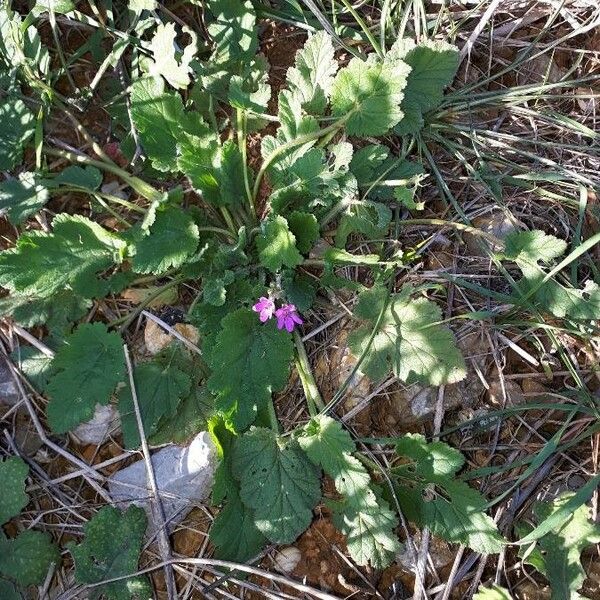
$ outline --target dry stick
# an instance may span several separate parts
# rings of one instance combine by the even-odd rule
[[[467,54],[469,54],[476,40],[479,36],[492,16],[498,6],[501,2],[501,0],[493,0],[482,16],[479,22],[473,31],[465,44],[460,51],[459,66]]]
[[[166,561],[137,571],[137,572],[91,584],[88,584],[87,588],[92,589],[99,586],[127,579],[131,577],[147,574],[164,567],[167,565],[183,564],[218,567],[246,572],[296,589],[302,593],[311,595],[320,600],[340,600],[339,597],[326,593],[282,576],[273,574],[265,570],[238,563],[223,560],[200,558],[178,558]]]
[[[67,459],[70,462],[76,465],[84,472],[83,476],[89,484],[108,504],[112,503],[111,497],[94,479],[105,479],[98,474],[88,465],[50,440],[48,439],[33,407],[31,401],[22,384],[18,373],[11,361],[10,362],[3,347],[3,357],[13,377],[19,392],[25,404],[37,434],[43,444],[53,451]]]
[[[147,475],[148,482],[155,500],[151,505],[153,510],[153,515],[156,519],[159,531],[158,539],[158,543],[164,565],[165,578],[168,598],[177,600],[177,594],[173,569],[171,562],[172,558],[168,535],[166,531],[165,516],[161,500],[156,483],[155,475],[145,434],[138,401],[133,374],[133,370],[127,345],[124,344],[123,349],[128,373],[132,399],[134,407],[135,414]]]

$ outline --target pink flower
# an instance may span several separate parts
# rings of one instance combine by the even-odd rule
[[[303,321],[297,312],[295,305],[291,304],[286,304],[275,311],[275,315],[277,318],[277,326],[280,330],[284,328],[289,332],[292,332],[296,324],[301,325]]]
[[[273,314],[275,311],[275,306],[274,302],[270,298],[264,297],[260,297],[258,302],[252,307],[253,311],[259,313],[259,317],[261,322],[263,323],[272,318]]]

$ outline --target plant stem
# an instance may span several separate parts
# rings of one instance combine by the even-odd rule
[[[347,9],[349,11],[365,34],[370,43],[377,54],[379,58],[383,58],[383,53],[380,45],[372,33],[358,13],[350,3],[348,0],[342,0],[342,2]]]
[[[341,128],[354,112],[353,110],[342,117],[325,128],[303,135],[289,141],[275,149],[272,154],[265,159],[256,177],[252,195],[253,203],[256,202],[262,179],[268,167],[272,164],[274,160],[286,152],[296,147],[310,142],[337,130]]]
[[[249,205],[252,217],[256,222],[256,209],[254,203],[252,192],[250,187],[248,170],[247,159],[246,126],[246,116],[243,110],[239,108],[236,109],[237,127],[237,133],[239,149],[242,157],[243,172],[244,184]]]
[[[279,425],[272,398],[270,398],[267,404],[267,409],[270,426],[273,431],[278,434],[280,430]]]
[[[319,411],[323,411],[325,406],[313,375],[305,348],[300,335],[297,331],[294,331],[294,341],[296,348],[296,364],[298,372],[304,391],[307,401],[308,409],[311,416],[316,416]]]
[[[151,201],[155,201],[163,198],[163,193],[141,179],[130,174],[116,165],[92,159],[84,155],[76,154],[72,152],[54,149],[45,146],[43,150],[47,154],[65,159],[75,163],[80,163],[90,165],[118,176],[140,195]]]

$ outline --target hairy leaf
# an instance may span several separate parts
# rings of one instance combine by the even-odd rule
[[[23,150],[26,143],[33,134],[35,129],[35,119],[33,114],[27,107],[21,99],[8,96],[0,98],[0,121],[3,125],[0,129],[0,170],[11,170],[21,163],[23,156]]]
[[[284,266],[292,268],[302,263],[303,260],[296,246],[296,239],[294,235],[290,230],[287,220],[281,216],[277,216],[263,224],[262,231],[256,238],[256,244],[259,251],[259,257],[262,265],[274,272],[278,271]]]
[[[424,437],[418,434],[409,434],[402,437],[396,447],[396,452],[409,462],[396,467],[392,471],[394,485],[399,503],[406,517],[420,527],[429,527],[433,534],[453,543],[461,543],[480,553],[487,554],[500,552],[504,541],[494,522],[485,512],[486,500],[479,492],[456,478],[456,473],[464,465],[464,458],[461,453],[442,442],[427,443]]]
[[[347,134],[359,136],[372,136],[383,135],[401,120],[403,115],[400,105],[404,97],[404,90],[410,69],[404,62],[398,61],[392,64],[376,62],[372,60],[364,61],[358,58],[353,58],[348,65],[339,71],[333,83],[331,99],[333,114],[338,117],[347,117],[346,126]]]
[[[80,325],[74,333],[68,336],[58,351],[52,363],[55,373],[51,376],[47,389],[50,399],[47,410],[49,424],[54,432],[63,433],[92,418],[97,404],[104,405],[108,403],[116,386],[124,377],[124,359],[121,337],[117,334],[108,332],[105,325],[100,322]]]
[[[288,88],[298,101],[304,110],[311,114],[320,115],[325,111],[333,83],[333,79],[338,67],[337,62],[334,57],[334,49],[330,36],[322,30],[308,38],[303,48],[297,52],[294,67],[289,68],[287,72]]]
[[[47,297],[34,294],[17,294],[13,293],[0,299],[0,313],[6,316],[11,316],[15,322],[24,327],[31,327],[37,325],[45,325],[51,332],[62,336],[71,329],[71,324],[86,314],[91,305],[91,301],[84,299],[67,289]]]
[[[73,165],[66,168],[55,177],[54,183],[73,186],[90,190],[95,190],[99,188],[103,180],[103,176],[101,171],[95,167],[91,166],[82,167]]]
[[[301,253],[306,254],[311,250],[313,245],[319,239],[319,226],[316,218],[313,214],[300,211],[293,211],[287,218],[289,228],[296,240],[296,244],[298,249]]]
[[[577,592],[582,586],[586,575],[580,560],[580,556],[583,550],[590,546],[600,543],[600,526],[591,520],[589,507],[583,504],[573,512],[566,521],[555,530],[545,535],[538,541],[533,552],[528,552],[525,561],[532,565],[548,578],[552,592],[552,600],[578,600],[584,597]],[[544,503],[540,502],[534,505],[534,515],[538,524],[547,519],[559,510],[574,494],[566,492],[554,501]]]
[[[242,430],[248,427],[254,420],[258,411],[264,409],[270,400],[272,392],[282,390],[287,383],[289,367],[293,354],[293,345],[289,335],[285,332],[277,330],[274,320],[261,324],[255,313],[248,309],[240,309],[228,314],[222,321],[222,328],[210,353],[209,360],[213,372],[207,384],[216,396],[216,408],[221,411],[237,430]]]
[[[53,222],[53,231],[50,235],[42,232],[31,232],[21,235],[17,242],[16,247],[0,253],[0,284],[12,291],[24,295],[35,295],[41,297],[49,297],[69,286],[77,293],[88,298],[106,294],[106,289],[96,277],[97,273],[121,261],[126,244],[121,239],[85,217],[68,215],[63,213],[56,216]]]
[[[28,496],[25,492],[25,483],[29,470],[27,465],[20,457],[10,457],[0,462],[0,482],[2,480],[3,490],[0,496],[0,526],[2,525],[18,514],[28,503]]]
[[[169,206],[162,210],[157,211],[154,223],[150,226],[148,235],[141,238],[135,245],[135,254],[132,260],[132,268],[139,273],[146,273],[161,274],[172,268],[179,268],[194,253],[198,245],[199,237],[198,227],[191,216],[178,207]]]
[[[77,545],[72,543],[68,545],[75,563],[75,578],[78,583],[93,584],[134,573],[137,569],[147,522],[144,510],[132,505],[124,513],[111,506],[104,506],[84,527],[85,536],[83,542]],[[153,594],[145,577],[136,576],[130,578],[102,584],[97,587],[92,588],[90,596],[93,600],[103,596],[111,600],[128,600],[134,598],[145,599]]]
[[[442,102],[444,89],[454,80],[459,64],[459,53],[456,47],[445,42],[426,40],[416,45],[412,40],[404,39],[399,39],[392,47],[385,60],[392,64],[401,59],[411,67],[406,86],[404,99],[401,106],[404,113],[404,117],[394,130],[398,135],[405,135],[409,133],[415,133],[424,126],[423,114],[437,107]]]
[[[15,179],[8,179],[0,183],[0,214],[6,213],[10,222],[14,225],[19,225],[29,217],[37,212],[45,205],[49,198],[48,190],[44,183],[35,173],[29,172],[23,172]]]
[[[494,585],[490,588],[481,586],[473,597],[473,600],[513,600],[512,597],[506,589],[496,585]]]
[[[240,496],[243,503],[254,511],[255,526],[273,543],[292,543],[309,525],[313,516],[312,511],[320,499],[320,483],[316,470],[295,441],[284,442],[271,429],[255,428],[241,438],[234,449],[233,464],[233,473],[240,482]]]
[[[360,461],[351,454],[357,449],[348,432],[343,429],[340,423],[329,417],[321,415],[309,421],[297,441],[313,463],[319,466],[333,479],[336,489],[344,498],[341,502],[331,504],[334,511],[334,523],[347,537],[348,548],[353,559],[360,565],[370,564],[375,568],[383,568],[389,565],[401,548],[394,530],[398,523],[395,514],[389,510],[387,503],[377,496],[371,486],[370,475]]]
[[[354,315],[366,323],[348,337],[350,346],[357,356],[366,355],[361,368],[367,375],[376,380],[385,376],[390,370],[401,380],[407,382],[418,381],[434,385],[458,382],[466,376],[466,370],[464,360],[449,329],[438,323],[443,317],[437,304],[423,298],[413,298],[411,287],[404,287],[400,293],[388,296],[387,290],[379,286],[361,293]]]
[[[174,23],[158,24],[150,45],[154,61],[150,69],[150,75],[162,75],[170,85],[177,89],[186,89],[191,81],[190,77],[191,71],[190,63],[197,52],[196,41],[196,34],[190,29],[184,26],[184,31],[192,38],[190,43],[185,48],[179,61],[176,57],[175,52],[176,31]]]
[[[26,530],[13,539],[0,539],[0,573],[16,581],[19,585],[24,586],[35,584],[41,584],[44,580],[52,563],[59,563],[60,555],[57,548],[52,542],[49,534],[31,530]]]
[[[524,295],[532,289],[537,289],[533,297],[536,303],[559,318],[569,317],[580,320],[592,320],[597,318],[600,313],[600,285],[589,279],[581,290],[564,285],[553,279],[543,282],[546,273],[539,265],[540,261],[548,263],[562,255],[566,249],[566,243],[562,240],[538,230],[510,234],[506,239],[505,252],[505,257],[516,262],[523,274],[523,278],[518,285]]]
[[[174,347],[167,349],[164,353],[159,355],[152,361],[139,364],[134,369],[134,380],[136,394],[145,435],[150,438],[157,432],[161,419],[169,419],[175,416],[177,410],[182,400],[190,394],[191,382],[190,376],[177,366],[177,354],[180,350]],[[124,443],[127,449],[137,448],[141,443],[129,381],[127,386],[119,392],[119,411],[121,418]]]

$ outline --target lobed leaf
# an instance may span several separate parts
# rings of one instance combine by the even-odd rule
[[[234,476],[240,481],[240,496],[243,503],[254,511],[254,523],[264,536],[274,543],[292,543],[309,525],[313,516],[312,511],[320,499],[320,483],[316,470],[295,441],[284,442],[270,429],[254,428],[242,436],[234,448],[232,468]]]
[[[333,82],[331,97],[332,113],[338,117],[348,117],[345,123],[347,134],[364,137],[384,135],[403,118],[403,113],[400,106],[404,96],[403,91],[406,85],[410,68],[400,60],[392,64],[376,62],[372,60],[364,61],[355,57],[348,65],[339,71]]]
[[[405,382],[418,381],[433,385],[454,383],[464,378],[466,374],[464,359],[456,345],[451,331],[440,323],[442,315],[438,305],[424,298],[412,298],[410,287],[405,287],[397,294],[389,295],[384,288],[376,287],[361,293],[355,311],[356,316],[367,323],[349,335],[349,345],[356,356],[365,355],[361,368],[372,379],[381,379],[391,370],[395,376]]]
[[[456,478],[456,473],[463,465],[464,459],[461,453],[442,442],[427,443],[423,436],[416,434],[407,434],[401,438],[396,447],[396,453],[410,461],[392,469],[393,480],[397,498],[401,508],[407,519],[422,527],[428,526],[433,534],[450,542],[463,544],[482,554],[499,553],[503,547],[504,541],[494,522],[485,512],[487,502],[479,492]]]
[[[77,425],[91,419],[94,415],[96,404],[105,405],[109,403],[112,394],[116,387],[124,378],[124,358],[121,338],[118,334],[109,332],[103,323],[89,323],[81,325],[65,339],[64,343],[58,350],[52,362],[54,372],[50,378],[47,389],[50,399],[47,410],[49,424],[54,432],[61,433],[74,429]]]
[[[101,582],[134,573],[138,568],[139,559],[142,549],[147,520],[143,509],[132,505],[124,513],[111,506],[104,506],[84,527],[84,541],[77,545],[72,543],[68,545],[75,563],[75,581],[84,584],[101,584],[93,588],[89,597],[93,600],[103,596],[110,600],[128,600],[134,598],[144,599],[152,595],[151,589],[145,577],[136,576],[108,583]]]
[[[177,206],[168,206],[162,210],[158,210],[153,224],[149,228],[148,234],[135,243],[135,254],[132,259],[132,268],[139,273],[146,273],[161,274],[172,268],[181,267],[197,248],[199,239],[199,230],[192,217]]]
[[[0,496],[0,526],[19,514],[24,507],[28,504],[29,498],[25,491],[25,483],[29,470],[27,465],[20,457],[10,457],[0,462],[0,479],[3,485],[3,490]]]
[[[226,315],[221,321],[222,329],[216,338],[216,342],[209,355],[209,364],[213,372],[208,381],[208,387],[216,396],[216,408],[222,413],[235,429],[239,431],[248,427],[255,419],[258,411],[264,410],[270,400],[272,392],[281,390],[286,386],[290,364],[293,356],[293,345],[289,335],[285,332],[277,330],[274,320],[261,325],[255,313],[248,309],[242,308]]]

